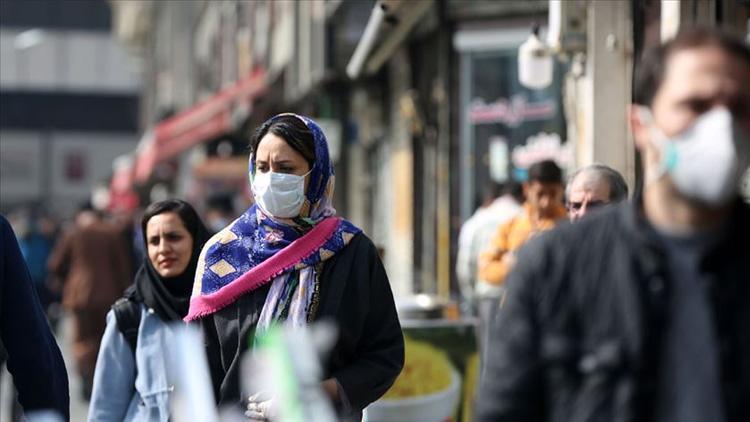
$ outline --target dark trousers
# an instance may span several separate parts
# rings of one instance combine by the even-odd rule
[[[95,309],[77,310],[73,312],[73,345],[72,350],[77,364],[77,368],[82,380],[83,388],[82,394],[84,399],[88,400],[90,396],[93,383],[94,370],[102,336],[106,327],[106,316],[108,309]]]
[[[486,297],[484,298],[480,298],[477,302],[477,308],[479,320],[479,344],[481,368],[480,373],[483,377],[486,362],[490,352],[488,349],[491,324],[496,317],[499,307],[500,297]]]

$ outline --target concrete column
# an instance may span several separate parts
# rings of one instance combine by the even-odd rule
[[[635,180],[635,156],[634,147],[630,137],[626,116],[627,108],[631,101],[632,45],[630,6],[628,2],[607,2],[593,1],[589,3],[588,18],[588,36],[586,60],[586,69],[579,92],[582,96],[583,124],[578,134],[576,157],[577,165],[581,166],[596,162],[608,165],[621,172],[632,187]]]
[[[337,176],[336,189],[346,189],[347,209],[347,217],[356,225],[368,232],[370,228],[366,208],[367,200],[366,196],[369,189],[369,176],[366,171],[367,167],[367,158],[364,144],[371,135],[366,129],[366,123],[368,98],[365,90],[361,88],[355,88],[352,92],[350,99],[351,110],[349,118],[357,122],[358,132],[358,138],[356,142],[346,143],[346,154],[349,170],[344,181]]]
[[[402,106],[410,88],[411,68],[407,52],[402,46],[389,61],[388,67],[390,86],[390,131],[389,135],[392,147],[388,156],[390,171],[388,194],[388,203],[383,205],[387,207],[388,241],[386,245],[386,266],[395,294],[400,295],[410,294],[414,291],[413,274],[413,200],[414,196],[413,187],[413,154],[409,121],[401,114]]]
[[[436,175],[437,183],[436,202],[437,206],[435,219],[437,225],[436,240],[437,250],[435,258],[436,264],[437,291],[439,295],[446,298],[450,296],[451,260],[450,183],[451,113],[449,100],[451,73],[451,35],[444,31],[441,35],[440,54],[438,62],[440,78],[435,88],[434,101],[438,108],[438,129]],[[445,14],[445,8],[441,12]]]

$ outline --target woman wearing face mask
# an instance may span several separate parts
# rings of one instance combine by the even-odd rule
[[[166,347],[173,343],[173,330],[168,323],[180,322],[187,315],[191,290],[200,251],[208,236],[208,231],[192,206],[182,200],[167,200],[150,205],[145,211],[141,223],[146,245],[147,256],[135,277],[134,285],[125,291],[125,297],[117,302],[107,316],[107,323],[96,365],[89,417],[89,421],[133,421],[138,420],[169,421],[169,396],[172,389],[165,366]]]
[[[403,339],[389,283],[375,246],[360,230],[349,222],[336,216],[331,205],[334,177],[325,136],[318,125],[306,117],[282,113],[265,122],[256,132],[252,140],[249,173],[256,204],[210,240],[204,248],[196,275],[196,284],[187,320],[200,320],[206,339],[208,357],[216,395],[221,405],[240,403],[252,418],[265,419],[264,412],[272,403],[249,399],[249,393],[240,391],[239,370],[241,354],[274,323],[301,326],[320,319],[332,319],[338,324],[339,338],[324,367],[323,389],[333,402],[343,420],[359,420],[363,408],[383,395],[397,377],[403,365],[404,350]]]

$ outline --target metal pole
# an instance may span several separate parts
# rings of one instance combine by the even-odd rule
[[[352,79],[356,79],[359,75],[361,71],[365,61],[371,50],[377,37],[378,32],[385,16],[386,7],[383,3],[378,2],[373,9],[363,34],[347,66],[346,71],[347,75]]]

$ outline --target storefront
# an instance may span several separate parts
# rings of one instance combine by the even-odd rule
[[[526,170],[531,163],[544,159],[553,159],[564,168],[572,167],[572,154],[567,142],[565,118],[562,106],[562,79],[566,68],[558,63],[552,85],[545,89],[533,90],[523,87],[518,80],[518,48],[529,35],[529,25],[512,28],[477,30],[459,30],[452,39],[460,61],[459,83],[460,97],[460,158],[458,164],[458,172],[461,176],[459,193],[460,215],[463,221],[472,214],[481,197],[483,188],[490,182],[525,181]]]

